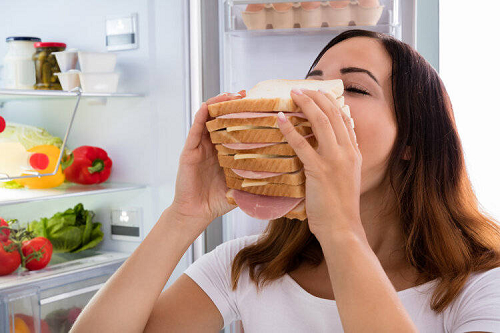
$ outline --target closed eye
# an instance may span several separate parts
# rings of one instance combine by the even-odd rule
[[[352,91],[352,92],[361,94],[366,95],[371,95],[368,92],[362,89],[351,87],[345,88],[346,91]]]

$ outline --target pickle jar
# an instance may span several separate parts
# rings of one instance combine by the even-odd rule
[[[62,88],[58,78],[54,73],[58,73],[60,71],[54,52],[64,51],[66,48],[66,44],[62,43],[46,42],[38,42],[34,44],[36,52],[33,56],[33,59],[35,63],[36,77],[36,83],[34,87],[35,89],[48,90],[62,90]]]

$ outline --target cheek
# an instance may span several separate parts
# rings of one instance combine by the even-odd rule
[[[378,169],[384,172],[386,162],[388,158],[396,137],[396,125],[388,110],[383,109],[379,110],[373,108],[359,109],[352,108],[351,113],[355,123],[355,130],[357,139],[363,159],[363,164],[362,168],[365,170]]]

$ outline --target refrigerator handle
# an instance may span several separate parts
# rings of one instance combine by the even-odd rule
[[[196,108],[200,106],[202,102],[202,51],[201,6],[201,0],[189,0],[189,62],[190,97],[190,114],[187,131],[188,132],[192,122],[193,116],[196,112]],[[203,231],[194,242],[192,246],[192,262],[194,262],[204,254],[205,235],[206,231]]]

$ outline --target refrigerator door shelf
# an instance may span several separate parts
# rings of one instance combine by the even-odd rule
[[[266,3],[255,4],[248,1],[233,1],[229,0],[225,2],[226,31],[291,29],[326,28],[356,26],[366,26],[389,25],[397,24],[399,15],[398,10],[398,0],[353,1],[355,2],[324,1],[309,5],[298,2],[291,6]]]

